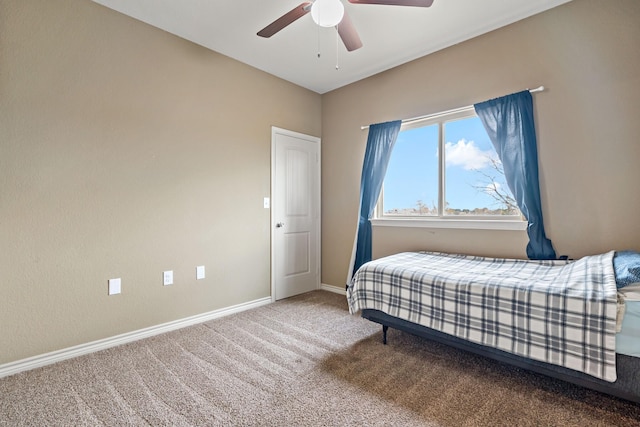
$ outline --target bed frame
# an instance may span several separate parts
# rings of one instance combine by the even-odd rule
[[[522,357],[493,348],[467,341],[463,339],[392,316],[380,311],[371,309],[363,309],[361,317],[382,325],[383,329],[383,343],[387,345],[387,332],[389,327],[410,333],[414,335],[436,341],[467,351],[496,360],[584,387],[640,404],[640,358],[616,354],[617,381],[611,383],[574,370]]]

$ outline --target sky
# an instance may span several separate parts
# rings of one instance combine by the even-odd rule
[[[478,117],[472,117],[445,123],[445,153],[446,165],[445,188],[446,200],[451,208],[465,209],[484,208],[496,209],[500,207],[493,198],[476,187],[485,188],[491,181],[485,174],[496,177],[499,185],[508,191],[504,178],[491,165],[490,158],[498,160],[494,148]],[[401,131],[394,147],[385,178],[384,189],[384,211],[416,207],[418,200],[429,206],[437,205],[438,195],[438,125],[433,125]]]

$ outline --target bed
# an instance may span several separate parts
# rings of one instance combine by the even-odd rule
[[[434,340],[615,396],[640,403],[640,254],[632,251],[611,252],[573,260],[552,260],[538,261],[494,258],[430,252],[406,252],[378,259],[365,264],[356,273],[346,289],[350,312],[382,325],[384,344],[390,327]]]

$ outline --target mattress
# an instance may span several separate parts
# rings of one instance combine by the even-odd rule
[[[636,284],[630,285],[618,290],[618,293],[624,301],[624,312],[622,320],[622,325],[620,330],[616,335],[616,352],[622,354],[636,357],[640,357],[640,283]]]

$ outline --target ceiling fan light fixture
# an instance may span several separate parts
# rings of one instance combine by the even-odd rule
[[[340,23],[344,15],[344,6],[340,0],[316,0],[311,7],[311,15],[314,22],[318,25],[324,27],[334,27]]]

